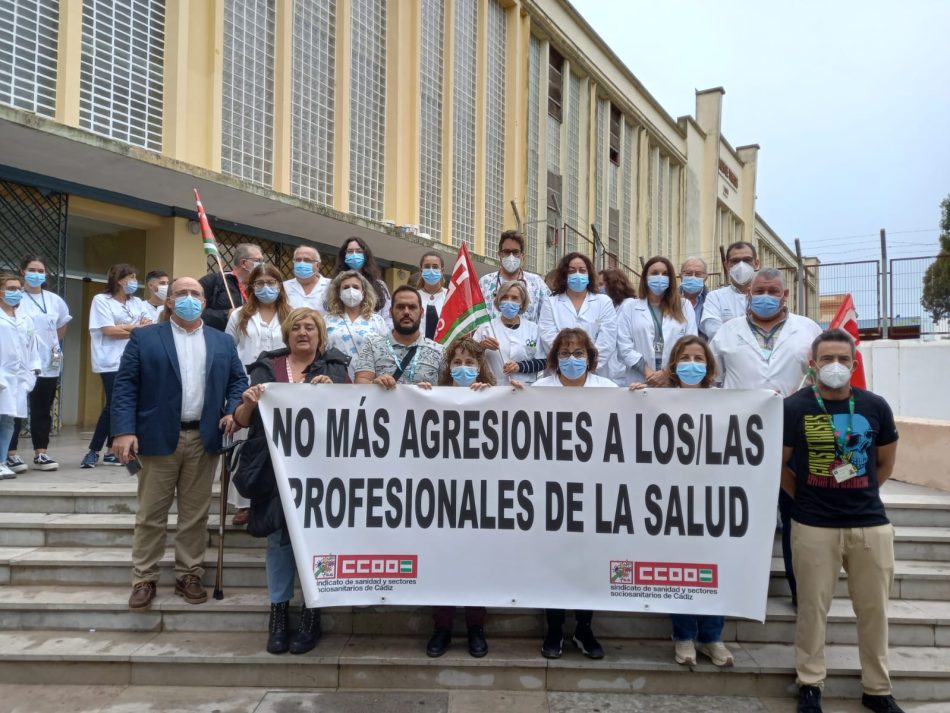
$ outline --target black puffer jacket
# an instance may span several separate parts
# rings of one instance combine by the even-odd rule
[[[241,451],[240,463],[234,476],[234,484],[240,494],[250,499],[250,511],[247,529],[252,536],[265,537],[276,531],[282,531],[282,544],[290,543],[263,424],[259,410],[255,410],[250,423],[248,439]],[[319,375],[327,375],[335,383],[349,383],[347,368],[351,358],[333,348],[318,356],[307,369],[306,382]],[[251,385],[276,382],[275,363],[285,369],[284,360],[289,354],[288,348],[263,353],[248,368]]]

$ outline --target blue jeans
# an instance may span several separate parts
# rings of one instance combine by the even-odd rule
[[[0,416],[0,454],[2,454],[2,458],[0,458],[0,462],[6,461],[8,449],[14,433],[16,418],[12,415],[4,414]]]
[[[295,563],[292,543],[281,544],[284,533],[281,529],[268,535],[265,561],[269,600],[273,604],[287,602],[293,598],[295,578]]]
[[[696,641],[700,643],[712,643],[721,641],[721,635],[724,625],[724,616],[671,614],[673,634],[672,638],[677,641]]]

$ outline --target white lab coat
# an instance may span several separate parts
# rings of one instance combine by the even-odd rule
[[[798,390],[808,364],[812,342],[822,331],[821,327],[809,318],[789,313],[785,324],[776,339],[770,356],[766,359],[746,319],[734,319],[724,324],[710,344],[718,369],[717,379],[726,389],[773,389],[785,397]]]
[[[702,313],[702,318],[698,328],[706,335],[707,340],[711,341],[722,326],[732,319],[745,316],[748,310],[748,296],[738,290],[733,285],[729,285],[709,292],[706,297]]]
[[[632,383],[645,381],[644,365],[654,368],[654,345],[655,325],[647,299],[628,299],[623,302],[618,313],[617,359],[615,364],[619,364],[622,370],[611,374],[611,378],[619,385],[624,386]],[[671,351],[677,340],[686,335],[697,335],[694,307],[684,298],[681,303],[686,322],[679,322],[667,315],[663,315],[661,324],[664,342],[661,367],[665,367],[668,363]]]
[[[541,341],[538,325],[522,317],[518,329],[512,329],[504,325],[500,317],[493,319],[489,325],[482,325],[475,332],[474,339],[479,342],[486,337],[496,337],[499,343],[499,350],[485,350],[486,360],[498,384],[508,384],[508,376],[504,374],[503,368],[506,361],[518,362],[546,358],[546,351]],[[523,373],[518,372],[511,377],[525,384],[533,384],[542,372],[532,373]]]
[[[42,365],[38,354],[34,324],[32,318],[19,315],[17,310],[13,318],[0,309],[0,414],[20,418],[26,418],[28,414],[27,395],[34,388],[36,381],[36,372],[40,370]]]
[[[285,281],[283,285],[289,304],[294,308],[308,307],[317,311],[322,314],[326,312],[326,292],[331,283],[329,278],[320,276],[308,294],[296,277]]]
[[[617,328],[616,310],[611,299],[606,295],[588,292],[580,311],[576,311],[568,295],[564,293],[552,296],[543,302],[539,319],[539,326],[542,344],[545,354],[549,352],[555,338],[560,331],[567,328],[580,328],[588,333],[598,352],[598,363],[597,374],[608,377],[609,363],[616,350]]]

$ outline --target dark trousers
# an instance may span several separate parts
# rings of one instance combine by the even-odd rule
[[[784,490],[780,490],[779,495],[779,510],[782,526],[782,547],[784,566],[786,576],[791,592],[793,602],[797,602],[797,586],[793,566],[791,547],[791,535],[792,521],[791,517],[794,501]]]
[[[102,448],[104,444],[111,448],[112,442],[112,438],[110,434],[110,428],[111,424],[110,413],[113,388],[116,372],[100,373],[105,393],[106,402],[100,415],[92,438],[89,444],[89,450],[99,452]]]
[[[450,606],[437,606],[433,608],[433,614],[434,626],[437,628],[452,629],[454,616],[456,607]],[[465,621],[467,627],[479,626],[483,627],[486,619],[486,607],[465,607]]]
[[[545,612],[547,623],[549,629],[559,629],[563,627],[566,616],[565,610],[551,609],[546,609]],[[593,612],[589,610],[575,610],[575,619],[578,628],[586,626],[591,627]]]
[[[28,397],[30,420],[30,433],[34,449],[48,449],[52,423],[52,407],[55,399],[58,377],[38,377],[34,388]],[[15,430],[8,451],[14,451],[18,450],[18,439],[19,433],[22,428],[22,419],[16,419]]]

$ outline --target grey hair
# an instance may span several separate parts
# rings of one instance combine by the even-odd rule
[[[313,250],[316,256],[316,263],[322,264],[322,258],[317,248],[311,245],[307,244],[301,244],[296,247],[294,253],[297,249],[304,248]]]
[[[256,249],[260,251],[260,246],[252,243],[240,243],[235,248],[233,261],[235,264],[247,258],[252,250]]]
[[[698,256],[689,256],[682,262],[681,267],[681,272],[687,263],[691,261],[696,261],[700,262],[703,266],[703,270],[708,273],[708,266],[705,260]]]
[[[787,288],[783,271],[773,267],[764,268],[755,273],[750,283],[750,287],[759,279],[771,280],[776,279],[780,281],[783,288]]]
[[[530,300],[526,286],[519,280],[512,280],[503,284],[498,290],[493,301],[495,308],[500,309],[501,298],[508,293],[510,289],[514,288],[518,290],[522,301],[521,308],[518,314],[523,314],[527,308]]]

